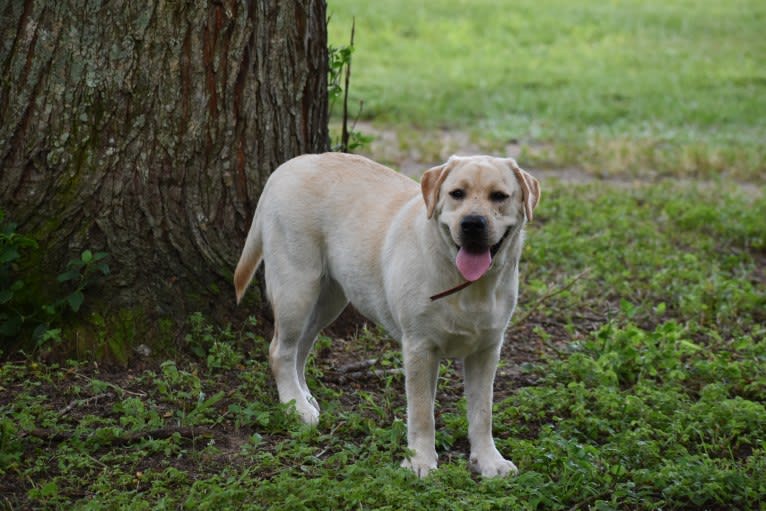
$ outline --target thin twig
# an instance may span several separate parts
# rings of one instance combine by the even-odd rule
[[[381,369],[362,371],[356,371],[345,374],[337,375],[328,375],[327,378],[338,383],[344,383],[350,380],[364,380],[375,377],[384,377],[388,375],[394,375],[403,374],[403,368],[392,368],[390,369]]]
[[[107,467],[108,466],[90,454],[86,453],[84,454],[95,463],[99,465],[103,468],[106,469]]]
[[[352,20],[352,25],[350,41],[350,50],[348,60],[346,63],[345,84],[344,91],[343,107],[342,124],[341,147],[342,152],[347,153],[350,134],[348,128],[348,99],[350,82],[352,54],[354,45],[355,25],[355,16]]]
[[[344,374],[347,373],[357,371],[368,368],[377,364],[378,360],[377,358],[353,362],[340,367],[334,372]]]
[[[65,407],[58,412],[61,416],[65,415],[69,412],[76,407],[83,406],[100,400],[113,394],[107,392],[83,399],[74,400]]]
[[[147,393],[142,391],[137,392],[128,390],[118,385],[111,382],[102,380],[98,380],[99,382],[104,384],[108,387],[114,390],[121,396],[125,394],[138,397],[147,397]],[[94,382],[94,378],[78,373],[75,373],[75,377],[82,379],[90,383]]]
[[[540,298],[527,308],[526,312],[515,319],[512,325],[516,325],[524,321],[534,312],[535,312],[540,305],[551,298],[569,289],[579,280],[590,272],[591,268],[587,268],[579,273],[563,286],[555,289],[547,293]]]

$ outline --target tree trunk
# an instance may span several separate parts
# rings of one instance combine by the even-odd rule
[[[271,170],[297,154],[324,151],[328,146],[326,5],[324,0],[183,1],[71,0],[9,0],[0,9],[0,207],[20,225],[18,229],[41,241],[42,267],[54,276],[72,256],[87,248],[108,252],[112,274],[101,283],[97,295],[86,290],[86,302],[106,316],[126,309],[151,319],[164,317],[179,321],[198,310],[218,318],[235,307],[230,279],[260,191]]]

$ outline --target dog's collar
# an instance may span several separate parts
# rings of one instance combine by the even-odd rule
[[[462,290],[470,285],[476,281],[469,281],[467,280],[462,283],[454,287],[431,296],[430,299],[432,302],[453,294]],[[510,234],[514,227],[509,227],[501,238],[499,242],[494,245],[490,250],[491,250],[493,258],[499,251],[500,247],[502,244]]]
[[[436,294],[430,297],[430,301],[435,301],[455,293],[467,287],[475,281],[466,281],[454,287]]]

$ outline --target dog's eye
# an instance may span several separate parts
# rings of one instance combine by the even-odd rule
[[[490,199],[494,202],[502,202],[509,198],[509,195],[503,192],[499,191],[495,191],[490,194]]]
[[[453,198],[457,200],[463,199],[465,197],[465,193],[464,190],[460,189],[456,189],[449,192],[449,195]]]

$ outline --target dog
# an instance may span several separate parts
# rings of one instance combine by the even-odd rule
[[[304,423],[318,424],[320,410],[305,381],[305,363],[319,331],[334,321],[350,301],[366,317],[384,327],[402,346],[407,404],[407,432],[409,455],[401,464],[422,478],[438,466],[435,445],[434,405],[439,363],[445,357],[463,359],[471,469],[487,478],[517,473],[517,467],[498,452],[492,434],[493,383],[505,331],[517,303],[519,264],[526,225],[540,199],[540,183],[510,158],[452,156],[447,162],[424,172],[420,183],[361,156],[336,153],[301,155],[281,165],[269,178],[260,197],[233,280],[238,304],[260,263],[264,261],[266,290],[276,321],[268,355],[281,403],[293,403]]]

